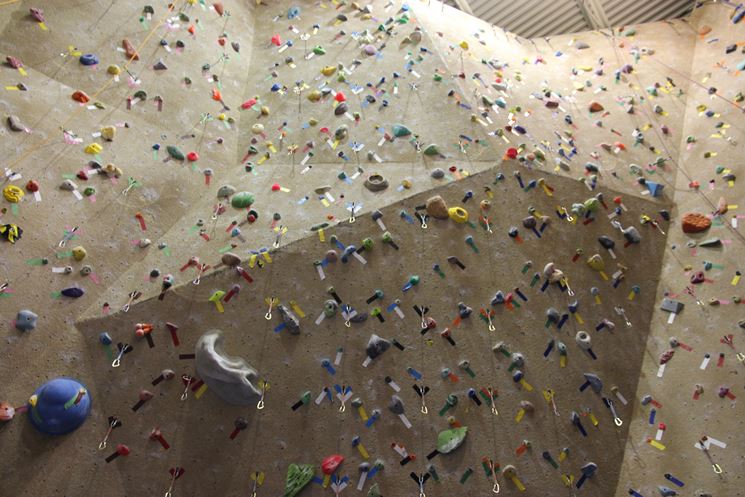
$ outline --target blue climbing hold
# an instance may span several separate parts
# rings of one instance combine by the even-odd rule
[[[91,409],[91,397],[86,387],[76,379],[65,377],[58,377],[40,386],[31,397],[28,405],[30,422],[40,432],[51,435],[61,435],[69,433],[80,427],[88,417]]]
[[[287,16],[289,20],[295,19],[295,18],[299,17],[300,13],[300,8],[296,6],[291,6],[288,10]]]
[[[659,196],[664,188],[664,185],[647,180],[645,183],[645,185],[648,189],[652,197],[655,197]]]
[[[97,65],[99,62],[99,58],[94,54],[84,54],[80,56],[79,60],[82,65],[88,66]]]

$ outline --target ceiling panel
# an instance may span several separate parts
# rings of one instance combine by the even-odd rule
[[[527,38],[534,38],[589,30],[594,29],[580,7],[586,5],[589,10],[602,8],[611,26],[622,26],[682,17],[690,13],[696,0],[518,0],[463,0],[469,4],[474,15],[492,24]],[[447,4],[457,7],[455,0],[446,0]]]

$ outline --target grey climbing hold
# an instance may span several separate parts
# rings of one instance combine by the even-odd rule
[[[227,184],[229,185],[224,185],[219,188],[217,194],[217,198],[226,198],[232,195],[236,192],[236,188],[231,185]]]
[[[162,70],[167,70],[167,66],[166,65],[162,59],[160,59],[155,65],[154,63],[153,69],[157,71]]]
[[[531,229],[536,227],[537,222],[536,218],[532,216],[527,216],[529,217],[524,218],[522,222],[523,226],[528,229]]]
[[[381,175],[376,173],[374,173],[365,180],[364,185],[367,189],[373,192],[376,192],[384,190],[388,188],[389,184],[388,180]]]
[[[251,405],[259,400],[261,393],[254,385],[258,378],[258,373],[244,358],[229,356],[224,351],[224,336],[220,330],[210,330],[200,337],[195,348],[195,367],[198,375],[216,395],[226,402],[235,405]]]
[[[297,335],[300,333],[300,322],[293,312],[284,305],[280,304],[277,308],[281,319],[287,330],[290,334]]]
[[[69,179],[65,179],[60,185],[60,189],[68,191],[73,191],[78,189],[78,188],[77,184],[73,181]]]
[[[388,408],[392,413],[397,415],[404,414],[405,410],[403,402],[399,396],[393,395],[389,403]]]
[[[366,349],[367,356],[371,359],[374,359],[381,355],[390,348],[391,343],[387,340],[382,338],[376,334],[372,334],[368,342]]]
[[[624,236],[629,243],[633,244],[640,243],[641,239],[641,235],[635,227],[630,226],[622,231]]]
[[[597,375],[590,373],[584,373],[584,377],[587,382],[594,392],[598,393],[602,392],[603,384],[601,380]]]
[[[235,267],[241,264],[241,258],[237,255],[231,252],[227,252],[221,256],[221,260],[222,264],[231,267]]]
[[[29,310],[20,310],[17,314],[15,322],[15,326],[18,330],[26,332],[35,329],[37,323],[38,315],[33,312]]]
[[[338,116],[344,115],[348,110],[348,106],[346,102],[342,102],[334,108],[334,113],[337,117]]]
[[[431,171],[430,176],[434,179],[443,179],[445,175],[445,171],[443,169],[439,168],[435,168]]]
[[[20,118],[14,115],[10,115],[7,119],[8,127],[13,131],[18,132],[25,131],[26,128],[21,121]]]
[[[575,337],[575,341],[580,348],[584,350],[589,350],[591,347],[591,338],[589,334],[585,331],[578,331]]]
[[[338,303],[332,299],[328,299],[324,304],[324,310],[323,310],[325,317],[333,317],[338,311]]]
[[[549,307],[546,312],[546,316],[548,321],[556,323],[560,320],[561,316],[561,315],[558,310],[552,307]]]

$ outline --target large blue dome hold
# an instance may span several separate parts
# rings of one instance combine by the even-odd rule
[[[59,377],[45,383],[38,388],[30,398],[28,406],[29,418],[33,426],[42,433],[53,435],[62,435],[72,432],[82,425],[90,413],[92,399],[86,387],[76,379],[65,377]]]

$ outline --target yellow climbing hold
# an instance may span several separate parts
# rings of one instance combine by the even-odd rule
[[[458,223],[466,223],[469,217],[468,213],[464,208],[456,206],[448,209],[449,218]]]
[[[9,202],[13,203],[17,203],[21,200],[24,195],[23,190],[17,186],[13,185],[7,185],[3,190],[3,195],[5,199]]]
[[[94,142],[86,146],[84,150],[87,154],[95,155],[101,153],[103,149],[103,147],[99,144]]]
[[[336,72],[336,67],[334,66],[326,66],[321,69],[321,72],[323,75],[328,77],[332,75]]]

